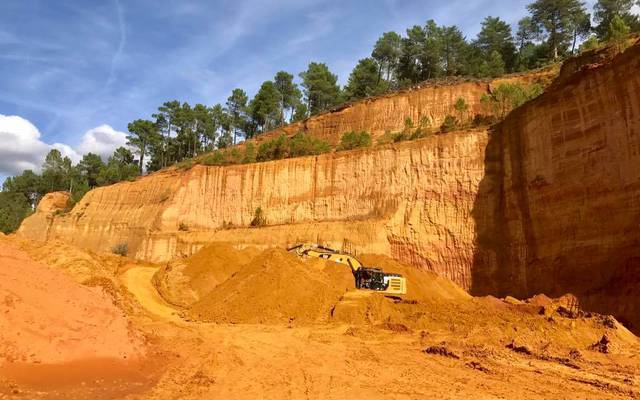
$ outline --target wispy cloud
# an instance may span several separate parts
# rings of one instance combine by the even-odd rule
[[[119,30],[119,41],[116,52],[114,54],[111,61],[111,66],[109,71],[109,75],[105,85],[107,89],[115,80],[115,71],[119,60],[124,50],[126,43],[127,38],[125,22],[124,21],[123,10],[119,0],[114,0],[118,22]]]
[[[299,36],[292,38],[288,43],[286,47],[289,53],[296,51],[301,46],[317,40],[333,30],[335,18],[338,13],[338,10],[325,10],[321,11],[315,11],[306,15],[305,33]]]
[[[123,132],[128,122],[136,118],[149,118],[159,104],[172,99],[210,104],[224,101],[234,87],[241,87],[252,95],[264,80],[271,79],[277,70],[285,70],[297,75],[311,61],[326,62],[343,84],[358,59],[368,56],[375,41],[382,32],[393,30],[403,33],[406,28],[434,17],[439,24],[458,24],[469,38],[474,36],[483,17],[487,15],[500,15],[512,22],[526,13],[525,5],[532,0],[355,0],[351,1],[337,0],[195,0],[175,2],[153,0],[90,2],[80,0],[44,1],[34,8],[22,0],[3,0],[10,5],[0,17],[0,113],[24,116],[41,129],[44,143],[62,142],[78,148],[89,128],[107,124]]]

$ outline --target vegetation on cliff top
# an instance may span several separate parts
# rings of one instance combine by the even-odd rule
[[[211,107],[200,104],[193,106],[176,100],[165,102],[149,120],[136,120],[129,125],[130,143],[136,150],[140,166],[147,155],[146,171],[154,171],[212,151],[224,149],[237,143],[239,138],[249,139],[289,122],[299,121],[343,103],[407,87],[426,80],[453,76],[496,77],[506,73],[526,71],[547,65],[576,52],[580,42],[584,41],[584,49],[592,48],[600,42],[616,41],[630,32],[640,31],[640,20],[631,11],[634,0],[597,0],[593,10],[593,19],[580,0],[536,0],[527,6],[529,15],[519,21],[515,33],[510,25],[498,17],[486,17],[475,40],[467,40],[457,26],[440,26],[433,20],[408,28],[404,36],[395,32],[384,32],[374,45],[370,57],[360,60],[352,71],[345,86],[340,88],[337,77],[325,63],[309,62],[307,69],[299,73],[297,83],[293,74],[281,70],[270,80],[265,81],[252,99],[240,88],[234,89],[225,104],[217,104]],[[459,116],[450,116],[459,120]]]

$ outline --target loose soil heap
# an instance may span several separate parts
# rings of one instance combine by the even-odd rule
[[[213,291],[194,304],[190,311],[191,316],[197,319],[220,322],[266,323],[311,322],[325,321],[329,319],[332,307],[349,290],[354,288],[353,276],[347,267],[317,259],[302,259],[281,249],[271,249],[261,253]]]
[[[207,295],[220,284],[225,281],[253,259],[258,252],[255,248],[250,248],[239,250],[226,243],[215,243],[206,246],[195,254],[185,259],[176,260],[166,264],[154,275],[153,282],[161,296],[169,303],[178,306],[187,308]]]
[[[452,282],[432,272],[408,267],[384,256],[366,255],[361,258],[365,265],[381,267],[387,272],[401,273],[408,280],[408,294],[400,298],[369,291],[355,290],[353,274],[347,266],[320,259],[300,258],[281,249],[272,249],[260,253],[239,251],[227,245],[210,245],[187,260],[179,271],[183,284],[175,285],[176,276],[170,274],[172,268],[166,268],[155,276],[164,297],[172,299],[184,297],[184,293],[194,293],[199,299],[188,309],[189,318],[200,321],[273,324],[294,322],[304,324],[330,322],[373,325],[384,324],[403,324],[412,328],[424,328],[440,311],[472,307],[471,296]],[[237,270],[231,274],[230,269]]]
[[[60,272],[34,261],[24,252],[18,249],[5,239],[0,239],[0,362],[42,363],[49,364],[99,358],[130,359],[138,358],[144,354],[144,345],[141,337],[132,331],[122,311],[113,304],[113,300],[102,288],[81,286]]]

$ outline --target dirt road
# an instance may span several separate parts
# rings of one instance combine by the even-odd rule
[[[180,318],[176,309],[171,306],[162,299],[155,288],[152,283],[152,278],[157,269],[152,267],[135,267],[128,270],[120,277],[127,289],[142,306],[150,313],[155,316],[164,320],[179,323],[185,322]]]
[[[541,360],[491,346],[467,346],[454,333],[397,331],[366,326],[294,326],[243,324],[218,324],[182,321],[174,309],[160,298],[151,282],[155,268],[140,267],[129,270],[121,277],[128,289],[148,312],[170,324],[153,324],[153,332],[160,340],[162,347],[171,349],[175,355],[167,359],[167,371],[154,388],[145,394],[135,395],[130,399],[164,399],[177,394],[184,399],[252,399],[256,398],[275,399],[421,399],[428,397],[447,399],[475,398],[480,399],[532,399],[555,398],[574,399],[597,398],[625,398],[637,396],[637,386],[628,382],[635,380],[634,369],[623,366],[597,370],[590,365],[568,366],[558,361]],[[455,355],[424,354],[423,348],[442,343]],[[357,292],[345,298],[346,303],[369,295],[365,292]]]

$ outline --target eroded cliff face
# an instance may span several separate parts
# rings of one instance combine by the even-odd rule
[[[520,296],[544,292],[550,295],[573,292],[592,310],[612,313],[636,327],[640,327],[640,199],[640,72],[640,45],[637,45],[603,66],[592,66],[549,88],[546,93],[514,112],[498,127],[490,145],[491,153],[502,161],[481,186],[501,184],[500,202],[497,208],[500,217],[490,220],[491,224],[478,228],[501,241],[483,243],[477,255],[492,254],[498,262],[488,269],[477,269],[474,290],[480,293],[514,294]]]
[[[229,241],[236,245],[285,246],[304,241],[318,241],[340,248],[346,243],[353,251],[386,254],[414,265],[436,271],[469,288],[471,284],[471,267],[474,251],[475,223],[470,213],[475,203],[478,186],[484,175],[484,152],[488,139],[486,130],[437,136],[421,140],[361,150],[270,162],[224,167],[196,166],[187,171],[170,171],[153,174],[133,182],[125,182],[92,190],[67,214],[31,217],[23,223],[19,233],[33,238],[59,239],[88,248],[107,251],[116,244],[127,243],[130,256],[153,261],[166,261],[178,256],[191,254],[210,241]],[[258,206],[264,211],[268,226],[264,228],[248,228]]]
[[[493,80],[463,80],[454,78],[437,83],[426,83],[408,90],[359,101],[310,118],[306,120],[285,126],[258,137],[258,141],[281,134],[292,135],[302,130],[313,136],[321,138],[332,144],[337,144],[344,133],[351,131],[368,131],[375,139],[387,132],[398,132],[404,130],[406,120],[410,118],[414,125],[438,130],[447,115],[471,119],[477,114],[490,115],[491,111],[480,102],[482,96],[490,93],[497,86],[504,83],[512,83],[528,86],[533,84],[548,85],[557,73],[557,68],[552,67],[530,73],[510,76]],[[465,114],[461,116],[456,113],[454,105],[461,97],[469,107]]]
[[[96,250],[108,250],[116,244],[127,243],[131,256],[152,261],[163,261],[193,253],[211,241],[226,241],[238,246],[286,246],[307,240],[360,253],[385,254],[412,265],[441,273],[475,294],[528,296],[538,293],[558,295],[573,291],[589,309],[614,314],[633,327],[640,327],[640,76],[640,47],[639,43],[612,61],[565,74],[541,96],[510,114],[505,121],[492,130],[440,135],[421,140],[361,150],[255,164],[224,167],[196,166],[187,171],[170,170],[89,192],[68,214],[55,215],[51,210],[40,212],[24,221],[19,233],[37,239],[59,239]],[[481,112],[479,98],[497,83],[467,82],[456,85],[434,86],[364,101],[270,133],[294,133],[302,129],[336,143],[344,131],[365,130],[377,135],[402,129],[407,116],[417,121],[426,116],[435,126],[450,112],[457,97],[464,97],[471,106],[470,114]],[[266,213],[267,227],[248,227],[258,206]],[[575,71],[585,64],[574,59]]]

